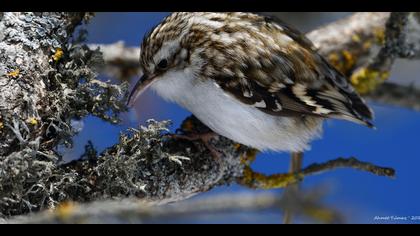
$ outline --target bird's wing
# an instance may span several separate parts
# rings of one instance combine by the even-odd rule
[[[278,35],[277,45],[271,45],[267,50],[256,50],[256,52],[249,52],[249,57],[241,61],[242,65],[243,77],[235,75],[229,76],[217,76],[213,77],[223,89],[241,101],[260,110],[269,114],[283,116],[293,116],[310,115],[323,117],[344,119],[370,126],[373,114],[364,101],[351,86],[343,75],[332,66],[321,56],[317,53],[314,47],[306,37],[292,28],[281,25],[282,33]],[[265,24],[271,27],[275,23],[267,22]],[[262,43],[267,46],[266,42]]]

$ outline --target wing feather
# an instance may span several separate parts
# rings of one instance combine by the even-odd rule
[[[363,100],[352,87],[344,76],[326,61],[322,56],[318,54],[313,46],[305,36],[289,26],[281,25],[267,18],[263,18],[265,22],[258,27],[266,27],[260,32],[270,32],[270,35],[283,35],[275,41],[277,45],[271,45],[264,41],[264,36],[253,40],[260,40],[262,44],[270,48],[249,53],[255,57],[241,60],[243,77],[233,76],[226,77],[216,73],[213,77],[222,88],[244,103],[257,108],[269,114],[281,116],[300,116],[305,115],[343,119],[371,126],[372,112]],[[284,42],[285,34],[290,40]],[[255,60],[264,61],[264,63],[255,63]],[[252,46],[247,49],[252,50]]]

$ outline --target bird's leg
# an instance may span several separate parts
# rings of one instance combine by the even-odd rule
[[[303,153],[299,152],[291,154],[291,161],[289,173],[283,173],[270,175],[266,175],[253,171],[250,165],[256,158],[257,151],[250,149],[244,157],[242,157],[242,163],[245,165],[242,178],[238,180],[238,183],[248,187],[255,188],[267,189],[282,188],[286,188],[283,197],[288,199],[293,203],[293,197],[298,194],[299,186],[299,182],[303,179],[303,174],[300,172],[302,167]],[[288,224],[292,222],[293,215],[291,209],[285,209],[284,218],[283,222]]]
[[[193,133],[185,135],[183,134],[171,134],[170,136],[175,139],[181,139],[191,141],[196,141],[200,140],[210,152],[212,156],[216,159],[220,159],[222,154],[219,150],[218,150],[210,143],[211,139],[215,138],[219,135],[212,131],[209,132],[203,133]]]
[[[289,172],[292,173],[297,173],[302,170],[303,153],[299,152],[293,152],[291,155],[290,169]],[[286,188],[283,194],[284,199],[285,198],[292,199],[299,193],[299,182],[298,182],[286,187]],[[284,224],[288,224],[292,223],[293,215],[293,213],[291,209],[285,209],[283,221]]]

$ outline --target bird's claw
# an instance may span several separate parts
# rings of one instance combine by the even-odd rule
[[[201,141],[210,152],[211,154],[216,160],[221,158],[222,154],[220,151],[215,148],[214,147],[211,143],[211,139],[218,137],[217,133],[211,132],[206,132],[208,133],[204,133],[198,134],[200,133],[186,134],[188,135],[180,134],[169,134],[169,138],[170,137],[174,139],[179,139],[191,141]]]

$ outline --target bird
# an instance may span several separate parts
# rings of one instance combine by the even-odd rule
[[[141,44],[140,63],[143,74],[133,88],[128,98],[127,106],[132,106],[140,95],[149,88],[168,101],[176,103],[188,110],[215,133],[241,144],[263,151],[301,153],[310,149],[310,142],[322,136],[322,124],[325,119],[341,119],[372,127],[373,113],[366,103],[349,83],[345,76],[332,66],[324,57],[320,55],[312,42],[296,29],[277,18],[256,13],[240,12],[174,12],[167,16],[145,36]]]

